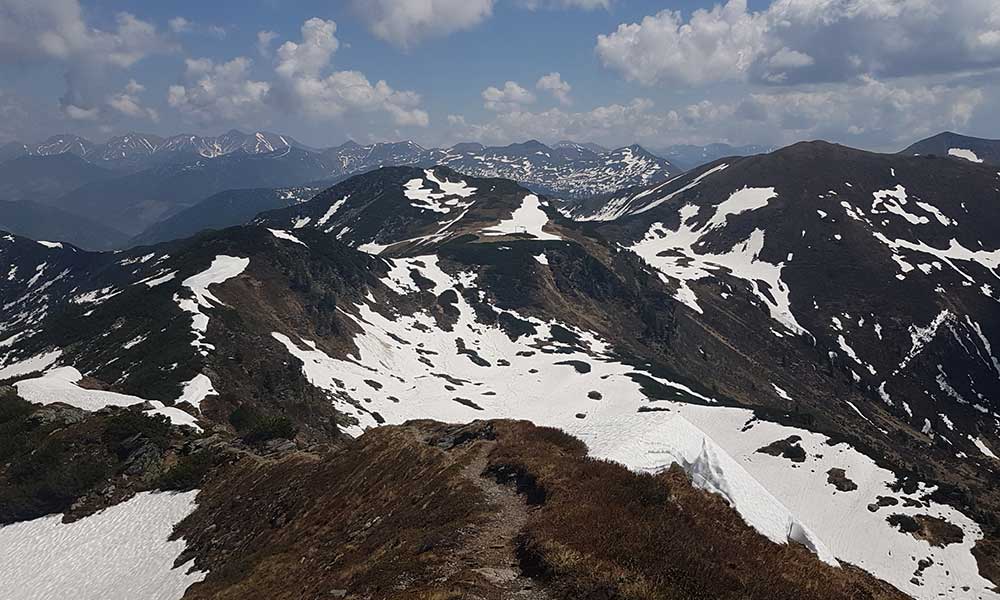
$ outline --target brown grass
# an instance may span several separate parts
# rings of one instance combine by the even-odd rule
[[[274,463],[247,456],[224,471],[199,496],[200,508],[175,531],[188,540],[189,553],[180,562],[196,554],[198,567],[212,569],[206,581],[190,588],[184,598],[241,599],[250,598],[289,599],[330,597],[331,590],[350,589],[352,598],[459,598],[455,584],[433,582],[435,574],[446,562],[467,530],[487,508],[476,488],[458,478],[461,462],[417,439],[410,429],[384,428],[364,436],[346,449],[325,457],[297,454]]]
[[[795,545],[776,545],[750,528],[720,497],[693,488],[685,474],[676,468],[657,476],[635,474],[618,465],[582,457],[551,432],[522,423],[507,423],[497,427],[498,445],[489,461],[493,472],[517,471],[533,476],[535,485],[544,490],[545,501],[533,516],[521,538],[521,568],[544,580],[559,598],[694,599],[783,599],[906,598],[900,592],[853,567],[835,568],[823,564],[805,548]]]
[[[721,498],[693,488],[685,474],[675,468],[659,476],[637,475],[616,464],[589,459],[583,443],[561,432],[524,422],[492,421],[456,427],[424,421],[373,430],[345,448],[323,456],[298,452],[275,462],[249,455],[217,472],[198,498],[199,508],[175,531],[189,542],[180,564],[195,556],[197,568],[210,571],[205,581],[188,589],[185,599],[288,599],[338,597],[332,592],[346,590],[346,599],[399,600],[501,599],[512,596],[500,583],[491,587],[478,568],[513,565],[538,584],[525,598],[566,599],[866,600],[906,598],[893,588],[850,566],[838,569],[823,564],[804,547],[776,545],[752,530]],[[486,499],[500,489],[493,481],[512,486],[526,500],[519,526],[499,530],[507,539],[488,534],[510,508]],[[511,548],[506,563],[496,563],[500,545]]]

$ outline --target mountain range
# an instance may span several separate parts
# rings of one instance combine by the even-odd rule
[[[1000,195],[996,168],[942,152],[877,154],[822,142],[803,142],[767,154],[719,159],[681,174],[585,199],[558,198],[494,173],[473,174],[458,166],[511,155],[464,145],[445,164],[388,166],[365,170],[314,193],[240,192],[268,210],[236,226],[118,252],[92,252],[67,244],[2,234],[0,383],[12,403],[0,420],[21,442],[0,447],[0,519],[0,542],[24,565],[51,539],[131,548],[113,563],[79,561],[48,586],[114,582],[122,589],[152,580],[172,598],[245,597],[249,589],[286,597],[400,598],[474,591],[483,597],[768,598],[996,598],[1000,575],[1000,310]],[[345,169],[406,156],[406,144],[369,151],[353,146],[334,153]],[[561,155],[530,142],[508,151],[557,167]],[[0,593],[38,585],[28,569],[0,582]],[[286,148],[282,156],[314,165],[310,151]],[[634,151],[620,154],[623,166],[643,159]],[[128,523],[125,533],[103,528],[106,522]],[[225,191],[212,202],[233,210]],[[582,156],[594,149],[561,147]]]
[[[64,214],[68,213],[102,223],[105,228],[62,239],[92,249],[109,249],[147,241],[163,241],[163,232],[174,230],[190,233],[214,225],[234,225],[245,221],[226,221],[223,214],[208,218],[201,229],[186,210],[205,200],[206,204],[193,214],[207,216],[215,202],[213,195],[236,189],[322,187],[355,174],[391,165],[446,165],[473,176],[511,178],[536,191],[577,199],[628,187],[662,181],[678,172],[669,162],[654,156],[638,146],[596,151],[592,146],[564,143],[552,148],[535,141],[501,147],[461,144],[448,149],[425,149],[412,142],[378,143],[364,146],[351,142],[321,151],[304,147],[290,137],[262,132],[249,134],[233,131],[218,137],[183,135],[166,138],[134,133],[97,145],[77,136],[59,135],[37,145],[9,144],[0,155],[0,193],[6,202],[32,202],[35,213],[52,206],[52,215],[30,231],[18,229],[18,218],[0,213],[0,221],[13,231],[53,239],[72,229]],[[256,211],[284,206],[276,190],[269,206],[258,204],[263,198],[256,194],[243,210],[225,214],[229,218],[249,219]],[[176,218],[189,221],[179,228],[159,222]],[[230,207],[238,204],[231,194]]]

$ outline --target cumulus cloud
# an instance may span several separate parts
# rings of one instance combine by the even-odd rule
[[[329,70],[340,44],[336,36],[337,24],[333,21],[313,17],[302,24],[300,41],[286,41],[274,51],[273,72],[266,80],[253,79],[251,72],[253,63],[249,58],[241,56],[220,65],[209,59],[188,59],[182,83],[169,87],[168,104],[193,120],[208,123],[219,121],[239,122],[264,115],[269,109],[276,108],[287,113],[318,119],[337,119],[348,113],[365,113],[384,112],[398,126],[426,127],[429,123],[429,114],[420,107],[421,99],[415,92],[396,90],[384,81],[371,81],[361,72],[354,70]],[[269,47],[275,36],[270,32],[259,32],[257,43]]]
[[[484,107],[492,111],[503,112],[515,111],[519,109],[524,105],[533,103],[537,100],[533,93],[524,88],[514,81],[506,81],[502,88],[491,86],[483,90],[481,94],[484,101]]]
[[[587,111],[568,111],[558,107],[543,111],[518,110],[498,113],[484,122],[471,122],[461,115],[448,116],[450,141],[473,139],[487,143],[504,144],[531,138],[547,140],[572,139],[593,141],[609,146],[638,142],[653,148],[678,143],[706,144],[719,141],[781,145],[804,139],[827,139],[864,147],[875,147],[887,150],[898,149],[920,138],[942,130],[966,128],[990,103],[991,94],[979,87],[928,85],[922,80],[899,80],[888,82],[865,76],[845,83],[804,86],[796,89],[770,88],[732,100],[709,99],[673,108],[657,108],[651,100],[642,98],[597,107]]]
[[[746,12],[746,0],[731,0],[724,6],[717,5],[710,10],[695,10],[689,21],[685,23],[679,11],[664,10],[637,23],[620,25],[615,33],[598,36],[596,52],[604,64],[622,73],[627,78],[647,85],[662,81],[679,81],[691,84],[698,84],[742,78],[763,49],[767,25],[764,17]]]
[[[159,114],[155,109],[144,106],[139,96],[144,92],[146,88],[135,80],[131,79],[122,91],[111,95],[108,99],[107,104],[113,110],[122,115],[133,118],[147,118],[155,122],[159,120]]]
[[[99,116],[107,87],[107,75],[110,69],[127,69],[149,54],[169,51],[175,48],[152,24],[126,12],[117,13],[113,29],[99,29],[87,23],[77,0],[0,0],[0,61],[21,65],[36,63],[56,63],[66,70],[66,91],[61,100],[62,109],[67,116],[80,120],[93,120]]]
[[[455,32],[472,29],[491,17],[498,0],[351,0],[355,11],[367,24],[370,30],[376,37],[402,48],[410,48],[425,39],[444,36]],[[512,5],[529,10],[550,9],[577,9],[590,10],[611,8],[614,0],[513,0]]]
[[[975,111],[984,104],[985,93],[977,88],[928,85],[918,81],[888,82],[865,76],[850,85],[821,86],[811,89],[752,94],[747,101],[758,105],[763,116],[761,123],[764,127],[779,128],[787,139],[843,138],[844,132],[870,139],[887,141],[903,145],[945,129],[961,129],[967,126]]]
[[[302,41],[298,43],[291,41],[286,42],[278,48],[276,71],[280,76],[289,78],[300,77],[317,77],[322,70],[328,66],[334,53],[339,47],[339,42],[335,35],[337,27],[335,21],[316,18],[311,18],[304,23],[301,28]]]
[[[238,57],[224,63],[218,63],[206,58],[186,60],[183,83],[169,86],[167,99],[169,106],[179,111],[191,120],[207,124],[219,121],[238,121],[260,114],[264,107],[264,100],[270,88],[270,83],[263,81],[257,81],[250,78],[251,60],[245,57]]]
[[[492,15],[495,0],[421,0],[417,2],[410,0],[353,0],[354,9],[368,25],[370,30],[376,37],[400,47],[407,48],[426,38],[445,35],[474,27]]]
[[[78,0],[0,0],[0,12],[4,17],[0,22],[0,61],[13,62],[54,60],[69,63],[80,61],[109,64],[119,67],[129,67],[148,54],[168,50],[171,46],[157,31],[154,25],[126,12],[117,14],[115,29],[103,30],[88,25],[84,20]]]
[[[562,80],[560,72],[553,72],[541,77],[536,84],[537,89],[546,91],[550,93],[563,105],[572,105],[572,100],[570,93],[572,89],[570,84]]]
[[[184,33],[192,31],[192,23],[186,18],[178,16],[170,19],[168,22],[168,26],[171,31],[175,33]]]
[[[320,118],[336,118],[350,111],[370,112],[385,111],[397,125],[426,127],[430,122],[427,112],[419,108],[421,97],[412,91],[396,91],[384,81],[370,82],[364,74],[357,71],[335,71],[324,77],[323,72],[328,68],[340,44],[335,35],[337,27],[334,21],[312,18],[305,22],[301,28],[302,42],[287,41],[277,49],[275,68],[276,79],[268,98],[285,110]]]
[[[945,4],[928,0],[774,0],[764,11],[748,11],[746,0],[728,0],[725,5],[694,11],[686,22],[678,11],[666,10],[644,18],[640,23],[622,24],[614,32],[597,37],[596,52],[604,65],[641,84],[671,83],[700,84],[734,80],[779,84],[790,84],[847,81],[866,74],[882,78],[910,76],[1000,66],[1000,13],[995,0],[952,0]]]
[[[257,37],[256,47],[258,54],[263,57],[268,58],[271,56],[271,46],[273,42],[278,36],[276,32],[267,30],[257,31],[256,39]]]

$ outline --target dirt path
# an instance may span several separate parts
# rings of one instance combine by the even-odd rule
[[[530,509],[512,487],[501,485],[489,478],[481,476],[487,465],[487,457],[495,442],[478,441],[472,454],[474,458],[463,470],[462,475],[481,490],[489,503],[496,507],[489,519],[470,539],[458,553],[456,557],[477,581],[469,581],[470,587],[485,591],[484,600],[551,600],[550,596],[543,591],[536,582],[521,573],[515,551],[515,539],[527,522]]]

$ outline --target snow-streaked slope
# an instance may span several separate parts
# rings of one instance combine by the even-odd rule
[[[735,192],[716,206],[706,222],[698,224],[700,212],[697,206],[686,204],[679,210],[680,224],[677,230],[669,229],[659,222],[653,223],[643,239],[629,248],[663,275],[679,282],[675,298],[699,313],[703,310],[698,304],[697,296],[687,282],[707,278],[720,271],[746,281],[753,292],[769,310],[772,317],[794,333],[804,333],[804,329],[797,321],[791,310],[788,287],[782,279],[783,263],[773,264],[759,258],[764,246],[765,231],[754,229],[749,237],[724,254],[699,249],[706,235],[726,224],[729,217],[765,207],[777,195],[774,188],[744,188]]]
[[[896,495],[886,486],[896,477],[847,444],[829,445],[826,436],[755,419],[752,411],[722,407],[679,384],[643,373],[675,394],[673,399],[650,400],[635,377],[636,368],[619,362],[609,345],[595,335],[571,326],[510,313],[530,324],[534,331],[514,339],[497,327],[477,323],[474,311],[461,292],[473,289],[475,275],[468,273],[448,274],[435,255],[395,260],[385,284],[402,295],[418,291],[418,278],[431,281],[433,295],[457,290],[457,322],[443,329],[430,313],[385,314],[373,299],[357,306],[338,309],[358,324],[361,332],[353,339],[357,349],[342,359],[331,356],[314,341],[279,332],[271,334],[303,363],[303,372],[312,383],[327,391],[338,409],[358,419],[354,435],[364,428],[422,418],[459,422],[489,418],[517,418],[563,429],[587,442],[593,456],[615,460],[637,470],[658,471],[677,461],[693,473],[704,487],[722,493],[749,522],[773,540],[804,542],[826,560],[837,559],[859,565],[920,598],[998,598],[979,575],[969,548],[983,535],[976,524],[953,508],[925,499],[926,488],[911,497],[920,507],[895,507],[874,513],[865,508],[881,495]],[[894,529],[885,519],[892,512],[938,516],[962,528],[964,542],[939,549]],[[809,457],[803,466],[755,450],[792,435],[799,435]],[[843,468],[860,489],[842,493],[826,481],[829,468]],[[917,560],[930,556],[935,562],[912,584]]]
[[[38,371],[44,371],[53,365],[59,358],[62,354],[60,350],[54,350],[19,361],[13,361],[0,368],[0,379],[5,379],[23,376]]]
[[[88,411],[95,411],[108,406],[117,406],[122,407],[145,403],[147,400],[136,396],[101,390],[79,387],[78,382],[84,377],[76,368],[63,366],[48,370],[39,377],[24,379],[14,384],[19,396],[32,403],[41,404],[63,403]],[[195,422],[195,418],[185,412],[156,401],[149,401],[154,407],[146,412],[165,416],[177,425],[186,425],[200,431],[200,427]]]
[[[196,491],[184,493],[142,493],[127,501],[72,523],[63,524],[61,514],[0,527],[0,546],[3,550],[3,560],[0,564],[0,598],[15,600],[180,600],[188,586],[202,580],[206,574],[195,571],[189,573],[191,562],[174,569],[174,562],[185,548],[184,540],[168,541],[174,526],[194,510]]]
[[[192,343],[204,356],[214,347],[203,340],[209,321],[209,315],[202,311],[224,304],[209,291],[209,285],[222,283],[242,273],[249,264],[249,258],[243,258],[224,255],[218,255],[208,269],[184,280],[182,285],[190,290],[191,298],[185,298],[177,294],[174,298],[180,308],[191,314],[192,322],[192,331],[195,337]]]

